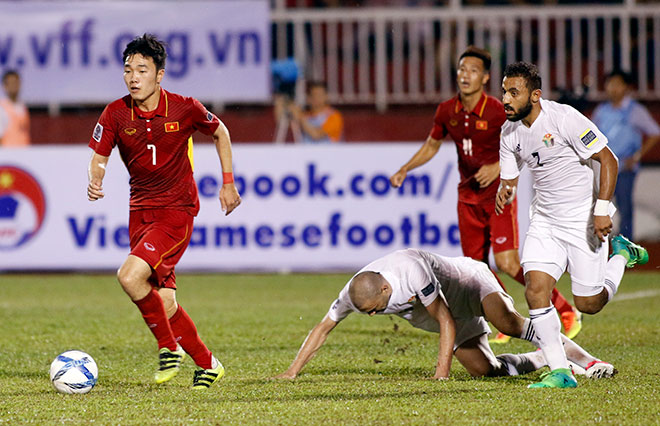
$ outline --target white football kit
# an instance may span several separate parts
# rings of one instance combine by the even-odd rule
[[[521,262],[525,273],[530,270],[537,270],[547,273],[558,280],[566,269],[571,274],[573,295],[590,296],[601,293],[608,253],[608,242],[601,243],[593,231],[593,207],[598,194],[600,163],[589,158],[607,146],[607,139],[592,122],[572,107],[541,98],[541,112],[529,128],[520,121],[515,122],[507,121],[502,128],[500,149],[501,179],[513,179],[518,177],[523,164],[527,165],[533,177],[535,194],[530,207],[530,225],[524,243]],[[614,214],[614,207],[610,202],[610,215]]]
[[[490,333],[490,329],[482,314],[481,303],[484,297],[494,292],[500,292],[508,297],[502,290],[488,266],[483,263],[464,257],[450,258],[415,249],[408,249],[394,252],[370,263],[357,273],[368,271],[380,273],[392,287],[392,294],[385,310],[376,314],[394,314],[406,320],[414,327],[433,332],[439,332],[439,324],[428,312],[426,307],[439,297],[446,302],[456,323],[456,333],[454,349],[473,337]],[[353,304],[349,295],[349,288],[353,277],[342,290],[328,312],[328,317],[338,323],[352,312],[360,312]]]

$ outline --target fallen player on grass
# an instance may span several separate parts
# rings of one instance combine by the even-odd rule
[[[370,315],[395,314],[406,320],[414,327],[439,334],[439,350],[434,379],[448,379],[453,354],[472,376],[513,376],[535,371],[547,365],[541,351],[518,354],[506,354],[495,356],[488,343],[487,337],[490,332],[487,319],[502,333],[532,342],[538,347],[539,342],[530,320],[521,316],[513,306],[512,300],[498,284],[492,272],[484,263],[463,257],[450,258],[415,249],[409,249],[394,252],[367,265],[349,280],[323,320],[311,330],[290,367],[274,379],[294,379],[317,352],[336,325],[354,311]],[[612,377],[617,371],[613,366],[594,357],[574,342],[562,335],[563,345],[577,375],[581,373],[591,378]]]

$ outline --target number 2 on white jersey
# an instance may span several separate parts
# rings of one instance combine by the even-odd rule
[[[156,146],[153,144],[148,144],[146,148],[150,150],[153,149],[152,156],[152,164],[155,165],[156,165]]]
[[[541,167],[545,164],[541,162],[540,156],[538,152],[533,152],[532,155],[537,161],[537,166]]]

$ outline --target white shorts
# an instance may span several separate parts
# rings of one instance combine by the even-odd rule
[[[454,263],[464,265],[457,269],[470,272],[458,274],[448,280],[444,275],[446,271],[441,270],[436,262],[431,262],[434,273],[441,283],[443,293],[449,306],[456,325],[456,332],[454,350],[467,341],[477,336],[490,334],[490,328],[484,316],[481,304],[485,297],[495,292],[501,293],[510,299],[509,295],[503,291],[493,273],[486,264],[466,258],[455,258]]]
[[[530,225],[524,244],[521,262],[525,274],[529,271],[540,271],[549,274],[557,281],[566,269],[571,277],[573,295],[586,297],[598,294],[602,291],[609,247],[607,241],[601,243],[593,231],[593,227],[585,225],[583,229],[565,227],[558,224],[553,225],[543,222],[533,222]]]
[[[491,330],[486,320],[482,317],[472,317],[474,318],[462,319],[455,319],[456,331],[454,346],[454,352],[463,344],[467,341],[475,337],[483,335],[485,336],[490,334]]]

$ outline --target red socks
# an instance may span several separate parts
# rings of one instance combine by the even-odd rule
[[[525,283],[523,270],[522,267],[519,270],[518,274],[513,278],[524,286],[526,285]]]
[[[559,291],[555,288],[553,288],[551,299],[552,303],[555,307],[559,314],[566,312],[572,312],[573,308],[570,304]],[[524,277],[523,270],[521,267],[518,273],[514,279],[519,282],[525,287],[525,282]]]
[[[206,369],[212,369],[212,354],[199,337],[195,324],[183,308],[179,305],[177,311],[169,320],[170,325],[175,339],[191,357],[199,367]]]
[[[573,308],[570,304],[559,291],[554,287],[551,297],[551,301],[560,315],[566,312],[572,312]]]
[[[145,298],[134,302],[140,311],[146,323],[158,342],[158,349],[167,348],[174,352],[177,348],[177,344],[174,338],[164,307],[162,299],[156,290],[152,289]]]

